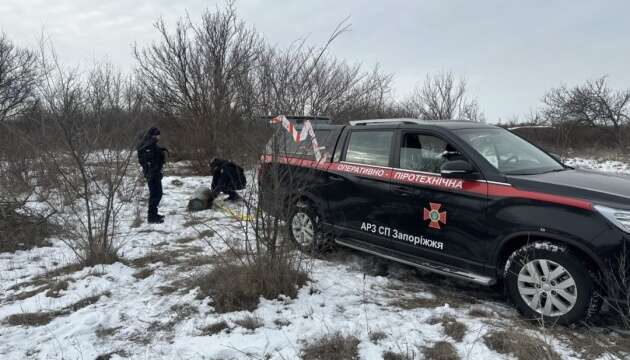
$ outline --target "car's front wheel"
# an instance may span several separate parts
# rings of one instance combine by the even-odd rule
[[[545,242],[536,242],[525,246],[513,253],[510,257],[506,266],[504,276],[506,289],[512,301],[520,312],[529,319],[536,319],[543,320],[547,323],[557,323],[567,325],[585,319],[598,310],[598,299],[594,293],[594,285],[592,277],[585,264],[574,254],[565,247]]]

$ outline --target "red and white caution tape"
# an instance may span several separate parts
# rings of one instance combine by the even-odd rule
[[[323,157],[322,151],[326,147],[320,147],[311,122],[307,119],[304,123],[301,131],[299,132],[291,122],[291,121],[287,119],[285,115],[280,115],[271,119],[271,123],[274,124],[281,123],[282,125],[288,132],[292,137],[296,144],[300,144],[302,141],[306,140],[309,135],[311,138],[311,143],[314,153],[316,161],[320,161]]]

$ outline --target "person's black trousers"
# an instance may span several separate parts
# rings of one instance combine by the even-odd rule
[[[158,217],[158,207],[161,200],[163,194],[161,181],[162,177],[159,175],[149,177],[148,182],[149,193],[148,212],[148,220],[156,220]]]

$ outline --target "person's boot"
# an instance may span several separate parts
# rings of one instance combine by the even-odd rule
[[[163,217],[159,217],[161,216],[156,212],[150,211],[148,215],[148,216],[147,220],[149,224],[153,224],[162,223],[164,222]]]
[[[151,224],[157,224],[162,223],[164,222],[163,218],[155,217],[157,218],[152,218],[148,219],[148,223]]]

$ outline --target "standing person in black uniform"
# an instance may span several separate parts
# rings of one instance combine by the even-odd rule
[[[211,161],[210,166],[211,173],[213,177],[211,187],[213,193],[213,197],[216,198],[220,193],[224,193],[228,195],[228,200],[233,201],[239,200],[241,198],[236,191],[244,189],[246,185],[246,178],[242,168],[231,161],[216,158]]]
[[[157,145],[160,137],[160,130],[152,126],[147,132],[137,147],[138,158],[139,162],[142,167],[143,174],[148,183],[149,193],[148,216],[148,223],[164,223],[164,217],[158,214],[158,207],[163,194],[161,181],[163,176],[162,171],[165,160],[165,153],[168,150]]]

